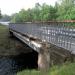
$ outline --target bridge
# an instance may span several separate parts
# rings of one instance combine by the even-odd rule
[[[57,22],[52,21],[50,22],[34,22],[18,23],[10,23],[9,26],[10,35],[13,35],[20,39],[21,41],[28,45],[37,52],[39,53],[38,56],[38,67],[42,69],[48,69],[50,65],[51,52],[54,51],[55,53],[60,55],[61,56],[66,57],[66,55],[68,56],[66,52],[66,51],[72,54],[75,54],[75,22],[73,21],[60,21],[62,22],[57,21]],[[55,49],[58,48],[58,51]],[[55,48],[54,49],[54,50],[51,49]]]

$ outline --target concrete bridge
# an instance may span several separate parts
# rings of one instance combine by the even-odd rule
[[[18,23],[10,23],[9,26],[10,35],[13,35],[20,39],[21,41],[28,45],[37,52],[38,52],[38,66],[41,70],[42,69],[48,70],[50,66],[52,56],[51,58],[52,52],[54,53],[52,54],[56,54],[63,57],[64,58],[64,62],[70,55],[71,54],[75,54],[75,30],[74,25],[75,27],[75,22],[71,21],[72,22],[68,22],[64,21],[66,22],[37,22],[33,23],[35,22]]]

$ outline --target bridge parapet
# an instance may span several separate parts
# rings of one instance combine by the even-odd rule
[[[28,23],[30,22],[26,23],[10,23],[9,27],[11,31],[12,30],[18,32],[21,34],[25,35],[31,38],[32,40],[32,38],[36,39],[37,37],[38,40],[45,41],[49,43],[51,43],[55,45],[66,49],[75,54],[75,21],[71,21],[73,20],[69,21],[68,20],[66,21],[57,21],[53,22],[55,21],[45,22],[37,22],[33,23],[35,22]]]

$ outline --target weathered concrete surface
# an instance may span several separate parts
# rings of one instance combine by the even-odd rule
[[[48,71],[50,67],[50,52],[49,48],[50,50],[50,45],[45,43],[42,43],[42,48],[41,46],[40,51],[38,55],[38,68],[41,70]]]
[[[41,46],[40,51],[38,55],[38,68],[41,70],[48,71],[50,67],[51,66],[57,64],[62,64],[67,61],[73,62],[73,61],[75,57],[75,55],[71,54],[71,52],[60,47],[58,47],[52,44],[44,42],[40,43],[42,44],[42,48]]]
[[[69,61],[73,61],[74,59],[73,60],[74,55],[71,54],[71,52],[60,47],[58,47],[52,44],[50,44],[50,48],[51,52],[50,50],[51,54],[50,52],[51,56],[50,54],[51,58],[51,65],[65,63],[63,62]]]
[[[65,62],[68,61],[72,61],[73,59],[71,52],[69,52],[69,51],[62,48],[56,46],[52,44],[45,42],[40,41],[42,42],[39,41],[38,42],[36,38],[35,41],[33,37],[31,40],[31,37],[27,37],[18,33],[17,35],[17,31],[15,34],[15,36],[16,36],[22,41],[28,45],[36,51],[38,52],[38,58],[37,62],[38,64],[38,68],[41,70],[48,71],[48,70],[50,67],[50,65],[60,64]],[[40,45],[41,43],[41,47]],[[17,45],[17,47],[18,47],[18,46]],[[20,47],[20,46],[19,45],[19,47]]]

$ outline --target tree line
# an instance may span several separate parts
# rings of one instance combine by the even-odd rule
[[[54,7],[50,5],[50,6],[45,3],[42,5],[41,5],[38,3],[36,3],[34,8],[30,9],[30,8],[27,10],[23,9],[18,13],[13,14],[12,16],[12,20],[10,21],[15,22],[23,22],[36,21],[44,21],[55,20],[57,18],[57,14],[56,11],[57,13],[57,8]]]
[[[54,6],[50,5],[48,5],[45,3],[44,3],[41,5],[38,3],[35,4],[35,7],[30,9],[30,7],[28,10],[22,9],[18,12],[20,13],[16,13],[12,15],[11,16],[10,20],[11,18],[11,22],[24,22],[39,21],[48,21],[63,20],[75,20],[75,0],[58,0],[55,4]]]

